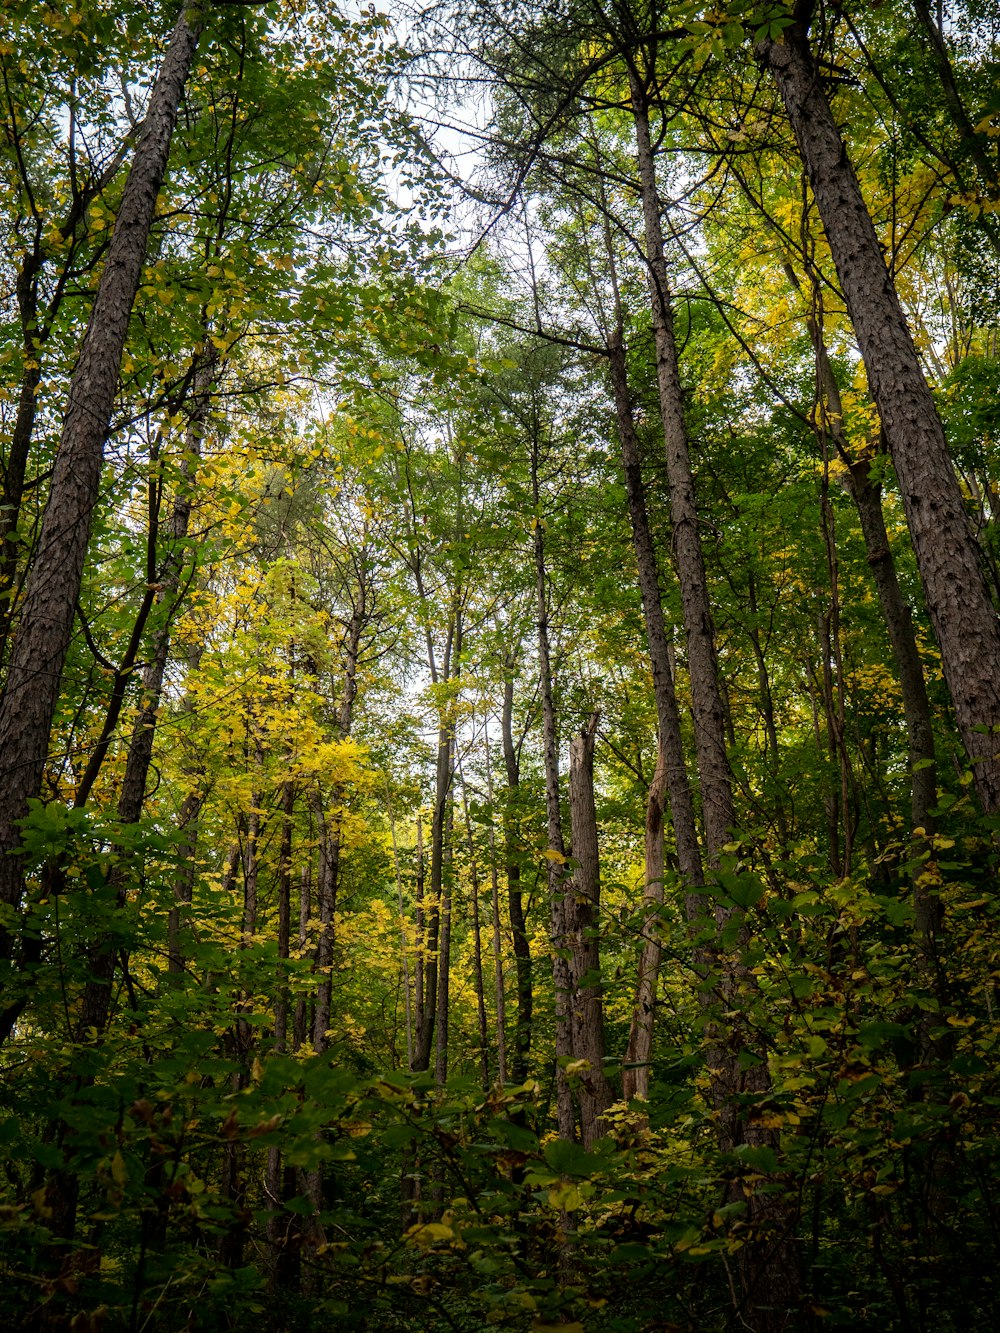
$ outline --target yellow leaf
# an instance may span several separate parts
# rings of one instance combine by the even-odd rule
[[[453,1229],[444,1223],[433,1223],[417,1224],[409,1229],[407,1233],[408,1237],[420,1246],[428,1246],[437,1242],[451,1241],[455,1238]]]
[[[576,1185],[567,1182],[563,1182],[550,1188],[548,1192],[548,1203],[554,1208],[568,1212],[574,1211],[582,1207],[585,1201],[582,1194]]]

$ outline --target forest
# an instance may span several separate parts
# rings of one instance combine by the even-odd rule
[[[52,1333],[336,1330],[550,1333],[977,1333],[1000,1326],[1000,451],[1000,6],[991,0],[386,0],[2,0],[0,22],[0,1315],[8,1328]]]

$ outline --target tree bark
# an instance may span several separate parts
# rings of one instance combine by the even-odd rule
[[[563,836],[559,784],[557,726],[553,694],[548,613],[548,601],[543,522],[541,514],[539,476],[539,445],[536,431],[531,439],[531,475],[534,510],[533,548],[535,572],[536,624],[543,725],[543,750],[547,828],[546,869],[550,911],[550,932],[554,994],[555,1040],[555,1077],[558,1134],[569,1141],[574,1135],[574,1115],[571,1092],[564,1068],[572,1056],[572,1029],[570,1011],[571,978],[566,957],[565,895],[566,885],[566,851]]]
[[[532,964],[522,896],[517,824],[520,773],[519,756],[513,738],[514,663],[509,659],[505,664],[504,692],[501,718],[502,742],[506,780],[503,820],[508,906],[514,955],[517,1005],[512,1076],[516,1083],[523,1083],[527,1077],[533,1026],[533,987]]]
[[[508,1077],[507,1048],[507,1017],[500,912],[500,895],[496,840],[494,828],[494,800],[488,720],[484,724],[485,757],[487,792],[489,807],[489,837],[491,892],[491,947],[494,969],[494,988],[497,1019],[497,1080],[501,1088],[506,1084]]]
[[[685,418],[661,221],[661,204],[656,182],[655,161],[650,132],[648,93],[635,69],[628,74],[635,132],[656,360],[658,394],[664,432],[673,546],[684,617],[697,762],[701,787],[702,813],[708,859],[713,863],[732,837],[735,821],[731,772],[726,747],[725,710],[720,683],[706,572],[700,539],[697,506]]]
[[[452,754],[451,731],[446,721],[439,726],[435,772],[435,796],[431,826],[430,868],[427,900],[424,906],[425,931],[423,1003],[419,1013],[415,1047],[414,1070],[428,1070],[435,1045],[435,1032],[439,1011],[439,990],[441,978],[441,938],[444,926],[445,899],[444,868],[448,800],[452,779]],[[446,654],[445,680],[448,676],[450,649]]]
[[[598,833],[594,791],[594,745],[599,716],[596,712],[587,725],[570,740],[569,795],[572,857],[575,865],[571,884],[565,898],[565,924],[567,944],[571,952],[571,987],[570,1006],[574,1061],[583,1063],[573,1079],[580,1108],[581,1138],[586,1149],[605,1131],[601,1118],[614,1099],[614,1090],[604,1071],[605,1043],[602,984],[600,977],[600,878]]]
[[[320,850],[317,881],[317,918],[318,930],[315,961],[317,984],[312,1036],[314,1048],[318,1054],[326,1050],[331,1019],[336,910],[340,884],[341,840],[339,803],[344,797],[343,789],[335,785],[325,809],[321,793],[317,790],[311,798],[320,836]],[[357,677],[361,638],[368,615],[366,578],[362,575],[347,632],[342,696],[337,719],[337,733],[340,740],[349,737],[353,721],[353,710],[358,688]]]
[[[622,317],[615,282],[616,328],[609,344],[609,363],[633,542],[657,712],[659,738],[656,771],[648,794],[645,827],[645,871],[643,941],[638,967],[636,991],[623,1070],[623,1097],[648,1099],[655,1014],[655,1000],[661,956],[660,913],[664,897],[665,855],[663,841],[664,802],[669,799],[679,867],[685,885],[687,918],[694,923],[704,914],[704,899],[699,892],[704,876],[664,618],[655,550],[647,512],[639,446],[633,417],[622,331]]]
[[[35,209],[31,221],[32,237],[19,267],[15,285],[22,344],[23,367],[15,419],[2,475],[0,494],[0,664],[6,657],[6,645],[15,607],[15,584],[21,549],[17,528],[27,484],[27,470],[37,414],[38,395],[43,383],[42,352],[67,293],[70,270],[78,281],[83,275],[77,267],[79,257],[75,243],[90,205],[116,177],[127,154],[127,138],[104,169],[84,183],[70,176],[71,202],[64,220],[58,230],[61,239],[70,245],[61,254],[61,269],[48,302],[43,306],[40,301],[40,283],[47,257],[43,249],[43,216]],[[91,262],[98,262],[102,250],[98,247]]]
[[[908,744],[908,760],[911,777],[911,827],[933,831],[931,811],[937,803],[937,779],[933,728],[924,672],[916,642],[910,607],[906,605],[900,588],[881,503],[881,485],[872,478],[871,459],[853,452],[844,427],[843,406],[839,385],[826,346],[820,319],[812,312],[805,318],[816,361],[819,417],[815,428],[828,436],[846,467],[845,482],[858,514],[868,560],[889,638],[901,691]],[[798,278],[789,263],[784,270],[795,290],[801,290]],[[815,293],[817,275],[810,273]]]
[[[869,213],[818,76],[801,18],[777,42],[770,38],[757,44],[756,55],[775,80],[805,165],[867,371],[869,384],[896,470],[914,550],[959,729],[971,762],[980,801],[988,813],[1000,807],[1000,629],[939,418]]]
[[[482,951],[480,909],[479,877],[475,843],[473,837],[466,787],[463,775],[462,782],[462,805],[468,855],[473,939],[473,979],[477,1005],[477,1023],[479,1038],[479,1061],[481,1082],[484,1092],[488,1092],[490,1084],[489,1063],[489,1048]],[[499,1044],[503,1044],[502,1026]]]
[[[18,909],[23,889],[23,872],[16,854],[20,841],[17,825],[41,790],[49,737],[79,594],[108,431],[127,332],[181,98],[201,28],[200,10],[185,7],[176,23],[154,86],[73,377],[37,553],[29,576],[0,713],[0,902]],[[0,940],[0,955],[9,956],[10,941],[6,934]]]
[[[732,774],[726,746],[726,711],[718,666],[687,435],[661,221],[662,207],[656,183],[655,159],[649,125],[649,84],[630,61],[629,86],[635,132],[660,405],[664,431],[674,554],[683,610],[706,853],[710,867],[717,865],[735,827]],[[742,1142],[777,1144],[774,1134],[757,1126],[744,1102],[765,1095],[770,1083],[766,1062],[745,1060],[753,1046],[740,1016],[754,982],[741,959],[747,928],[733,953],[716,952],[717,997],[725,1017],[709,1022],[710,1046],[707,1055],[713,1099],[719,1113],[720,1147],[729,1152]],[[744,1318],[763,1333],[786,1328],[789,1310],[800,1300],[800,1285],[793,1233],[796,1206],[781,1195],[755,1194],[747,1200],[748,1217],[756,1237],[741,1253],[740,1270]],[[720,902],[715,913],[720,928],[737,913]],[[700,961],[710,962],[707,950]]]

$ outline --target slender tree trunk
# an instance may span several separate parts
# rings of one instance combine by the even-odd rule
[[[656,556],[648,517],[638,441],[632,415],[624,347],[619,330],[609,346],[611,374],[631,527],[643,609],[661,745],[664,751],[666,793],[670,802],[679,867],[691,897],[688,906],[691,918],[699,917],[705,908],[699,889],[705,881],[683,743],[670,650],[665,625]]]
[[[826,556],[830,596],[827,608],[820,616],[820,640],[831,768],[833,820],[832,824],[831,867],[835,876],[842,879],[851,873],[855,814],[852,807],[849,759],[846,743],[846,707],[840,625],[840,581],[835,519],[829,496],[828,456],[824,453],[824,467],[820,493],[821,525]]]
[[[451,782],[451,753],[450,734],[446,725],[439,728],[435,783],[435,800],[432,814],[429,882],[423,910],[425,924],[423,959],[423,1003],[419,1012],[414,1066],[415,1070],[427,1070],[430,1066],[438,1014],[438,996],[440,969],[440,948],[444,908],[443,893],[444,843],[447,801]]]
[[[698,770],[701,784],[702,814],[709,860],[714,862],[732,835],[735,822],[731,771],[726,748],[725,711],[720,682],[687,434],[661,222],[661,210],[649,122],[648,92],[634,70],[630,74],[631,103],[635,128],[656,361],[658,393],[665,440],[673,545],[684,618]]]
[[[320,791],[313,792],[312,802],[320,837],[320,850],[317,883],[317,938],[315,964],[317,986],[312,1037],[314,1049],[319,1053],[326,1051],[331,1020],[335,937],[335,919],[339,892],[342,847],[340,804],[346,793],[335,783],[325,808]],[[368,617],[366,580],[362,577],[357,598],[349,624],[344,648],[345,660],[342,696],[337,719],[337,735],[343,740],[350,736],[353,720],[353,710],[358,688],[357,677],[361,638]]]
[[[507,1024],[500,910],[500,896],[496,841],[494,826],[494,800],[488,720],[484,725],[487,794],[489,806],[489,840],[491,887],[491,949],[494,967],[494,986],[497,1021],[497,1040],[498,1082],[501,1088],[506,1084],[508,1077],[507,1052]]]
[[[194,482],[211,402],[211,389],[217,376],[218,358],[214,350],[206,357],[196,378],[188,424],[184,439],[184,454],[179,488],[175,497],[168,535],[171,547],[157,580],[160,586],[157,595],[158,604],[176,603],[185,554],[184,544],[189,532],[191,508],[191,488]],[[142,685],[143,707],[133,729],[128,751],[118,815],[125,822],[137,822],[141,816],[170,647],[170,618],[156,634],[152,657],[143,674]]]
[[[278,954],[274,1019],[274,1053],[285,1053],[288,1043],[289,993],[288,971],[291,937],[292,822],[295,796],[295,784],[287,780],[282,787],[282,818],[277,877],[278,934],[277,947]],[[291,1215],[283,1209],[286,1174],[282,1167],[282,1155],[280,1147],[272,1146],[267,1149],[265,1177],[265,1192],[268,1210],[267,1236],[271,1257],[271,1274],[276,1285],[288,1286],[291,1267],[284,1252],[294,1237],[294,1223]]]
[[[297,943],[300,958],[303,954],[309,941],[309,931],[312,914],[312,863],[308,859],[302,867],[300,881]],[[299,1051],[305,1042],[307,1033],[310,1029],[308,1003],[305,997],[300,995],[296,1001],[292,1033],[292,1050]]]
[[[553,695],[548,612],[548,599],[543,526],[540,503],[538,433],[531,440],[531,474],[535,517],[533,537],[539,670],[543,725],[543,747],[547,825],[546,869],[550,909],[550,930],[554,990],[557,1123],[559,1136],[570,1141],[574,1133],[574,1116],[571,1092],[565,1072],[565,1063],[572,1058],[572,1028],[570,1010],[571,981],[566,956],[565,896],[566,884],[566,851],[563,836],[559,784],[557,725]]]
[[[0,901],[16,910],[22,897],[23,872],[16,852],[20,844],[17,821],[26,814],[29,801],[40,794],[50,731],[74,619],[102,467],[104,443],[110,422],[131,311],[140,278],[178,109],[200,31],[200,11],[185,7],[174,29],[152,93],[71,384],[66,412],[38,547],[26,589],[0,713]],[[5,932],[0,941],[0,955],[9,956],[10,942]]]
[[[469,873],[471,896],[473,943],[473,980],[477,1003],[477,1019],[479,1038],[479,1058],[481,1083],[485,1093],[490,1088],[488,1031],[483,968],[481,934],[479,879],[475,844],[473,836],[464,776],[462,782],[462,804],[466,835],[466,842],[469,859]]]
[[[27,485],[27,470],[36,421],[39,391],[43,382],[42,352],[70,285],[67,280],[79,257],[74,243],[91,204],[112,183],[127,155],[129,135],[102,171],[84,186],[79,180],[71,181],[72,200],[58,232],[66,247],[61,253],[62,266],[47,303],[40,307],[40,282],[48,257],[43,251],[43,217],[37,212],[32,221],[33,238],[22,259],[15,283],[21,336],[23,364],[15,419],[2,472],[0,492],[0,665],[5,661],[8,637],[15,610],[15,582],[22,552],[17,530]],[[94,253],[93,264],[102,258],[100,247]],[[83,275],[78,269],[74,275],[77,282]]]
[[[869,383],[895,467],[926,600],[962,738],[971,761],[980,800],[989,813],[1000,807],[1000,629],[939,418],[870,216],[825,95],[801,18],[776,41],[768,39],[756,45],[757,57],[774,77],[806,168],[867,371]]]
[[[532,961],[525,919],[521,881],[517,823],[520,776],[519,755],[514,743],[512,722],[514,688],[513,661],[507,660],[501,721],[506,783],[503,818],[508,906],[515,965],[517,1016],[515,1028],[512,1076],[515,1082],[523,1083],[527,1077],[533,1027],[533,986]]]
[[[397,892],[397,904],[399,917],[401,970],[404,990],[405,1031],[407,1067],[412,1069],[414,1048],[413,1033],[413,1002],[409,959],[410,949],[407,929],[399,851],[395,821],[387,781],[386,786],[386,799],[393,853],[393,861]]]
[[[168,922],[168,972],[175,980],[182,975],[184,970],[184,955],[181,938],[183,919],[183,908],[191,906],[196,873],[195,858],[198,841],[198,822],[204,800],[203,792],[194,788],[185,796],[177,820],[177,826],[184,836],[176,849],[179,867],[173,886],[175,905],[171,907]]]
[[[931,810],[937,804],[937,780],[933,728],[924,672],[914,633],[911,610],[903,600],[883,514],[879,484],[872,477],[871,459],[853,454],[843,425],[843,404],[837,379],[826,346],[820,321],[812,313],[805,319],[815,353],[819,394],[819,429],[828,435],[848,470],[844,479],[857,510],[869,564],[889,638],[901,690],[908,743],[908,758],[911,777],[911,827],[932,830]],[[801,285],[789,264],[785,271],[796,290]]]
[[[449,799],[445,813],[442,835],[442,863],[438,901],[440,921],[437,976],[437,996],[435,1030],[435,1052],[434,1071],[436,1084],[442,1089],[447,1081],[450,1031],[451,945],[454,891],[452,852],[453,810]],[[449,771],[453,778],[452,761],[449,757]]]
[[[274,1023],[274,1050],[280,1054],[287,1049],[288,1039],[289,999],[288,964],[290,955],[291,923],[292,833],[293,829],[292,818],[295,800],[295,784],[287,780],[282,786],[282,821],[278,863],[277,886],[278,929],[277,946],[278,953]]]
[[[331,1022],[335,934],[335,918],[339,885],[341,848],[338,811],[334,805],[341,793],[335,788],[328,807],[324,808],[322,795],[318,791],[312,792],[311,801],[319,833],[319,848],[316,902],[317,939],[315,956],[316,994],[312,1031],[312,1043],[315,1051],[320,1054],[327,1049]]]
[[[901,690],[907,737],[908,764],[911,776],[911,827],[933,831],[934,821],[931,812],[937,803],[937,778],[933,728],[925,676],[916,641],[910,607],[906,605],[900,589],[882,508],[879,485],[873,479],[870,459],[864,458],[849,463],[848,483],[859,517],[869,563],[889,637]]]
[[[426,1070],[430,1068],[432,1050],[436,1053],[435,1028],[442,1009],[439,996],[444,960],[445,862],[449,799],[453,777],[453,726],[450,718],[442,716],[438,729],[435,774],[435,795],[431,826],[429,900],[425,903],[424,1000],[419,1016],[415,1055],[415,1070]],[[428,651],[434,680],[445,682],[451,680],[453,654],[457,629],[456,614],[452,615],[439,674]]]
[[[635,131],[660,404],[665,439],[674,553],[683,610],[706,851],[710,865],[716,865],[735,827],[732,774],[726,747],[726,710],[720,681],[686,429],[661,222],[662,207],[656,183],[655,158],[650,131],[648,87],[633,64],[628,74]],[[765,1095],[769,1086],[768,1066],[759,1058],[748,1060],[753,1047],[740,1016],[755,986],[742,960],[742,938],[735,953],[717,952],[715,971],[724,1021],[711,1023],[712,1042],[707,1057],[719,1119],[720,1147],[731,1152],[742,1142],[778,1144],[773,1132],[760,1129],[747,1114],[744,1102]],[[799,1303],[800,1283],[794,1240],[795,1205],[784,1196],[756,1193],[747,1200],[748,1217],[756,1237],[741,1253],[740,1271],[745,1319],[761,1333],[787,1328],[788,1312]],[[720,928],[732,918],[735,910],[718,905],[715,913]]]
[[[570,740],[569,799],[573,858],[575,866],[571,885],[565,899],[566,937],[571,953],[571,992],[570,1003],[574,1060],[585,1064],[574,1079],[579,1103],[582,1142],[588,1149],[605,1130],[600,1118],[614,1100],[614,1090],[604,1071],[605,1043],[603,1008],[603,989],[600,977],[600,878],[598,834],[594,790],[594,745],[599,716],[596,712],[587,725]]]
[[[606,229],[605,240],[614,301],[615,326],[608,343],[609,365],[633,543],[657,713],[658,737],[657,765],[647,798],[645,829],[645,870],[643,940],[638,968],[636,991],[623,1071],[623,1097],[648,1099],[655,1016],[655,1001],[661,956],[660,913],[664,897],[665,852],[663,842],[664,803],[669,798],[679,867],[685,884],[687,917],[692,924],[704,915],[705,905],[700,891],[704,876],[693,803],[685,758],[670,649],[666,632],[655,549],[648,516],[638,440],[629,389],[624,334],[624,321],[610,232]]]
[[[415,1021],[414,1053],[410,1063],[411,1070],[417,1070],[416,1052],[419,1048],[420,1033],[424,1020],[424,1010],[426,1002],[427,914],[425,907],[425,863],[422,815],[418,812],[416,819],[415,866],[414,889],[414,910],[417,947],[415,965],[414,1001]]]
[[[3,473],[3,484],[0,499],[0,664],[3,660],[9,629],[13,618],[15,586],[20,550],[17,529],[24,495],[27,469],[37,410],[38,395],[42,379],[41,354],[37,329],[38,315],[38,275],[43,263],[38,244],[24,257],[17,279],[17,295],[23,339],[22,352],[25,368],[22,374],[17,410]]]
[[[937,23],[927,0],[913,0],[913,7],[919,24],[925,35],[947,104],[953,126],[958,135],[962,152],[956,156],[965,157],[973,163],[982,183],[995,197],[1000,185],[996,163],[987,150],[988,136],[976,130],[959,91],[945,38],[945,29]],[[997,233],[992,225],[984,229],[991,246],[1000,252]],[[979,223],[993,220],[983,215]]]
[[[760,608],[757,596],[757,585],[753,572],[749,570],[747,580],[747,598],[751,621],[747,631],[757,668],[760,701],[759,707],[765,730],[765,762],[772,779],[775,820],[779,845],[783,847],[788,845],[788,824],[780,778],[781,767],[774,699],[766,656],[760,630]]]
[[[648,1100],[653,1047],[656,997],[662,950],[660,931],[660,916],[664,895],[665,857],[663,820],[666,789],[666,763],[665,752],[662,746],[657,750],[657,762],[647,799],[644,835],[644,865],[646,881],[643,900],[644,910],[642,940],[628,1041],[623,1064],[623,1098],[628,1101],[635,1099]]]

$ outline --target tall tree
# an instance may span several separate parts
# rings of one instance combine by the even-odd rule
[[[19,907],[24,872],[16,854],[20,841],[18,824],[41,789],[50,731],[79,593],[93,510],[97,498],[105,438],[109,426],[128,327],[180,103],[203,22],[202,11],[185,7],[177,20],[153,88],[71,384],[59,448],[38,549],[29,578],[0,713],[0,897],[9,908]],[[2,950],[9,955],[10,939],[5,931]]]
[[[814,6],[807,0],[794,9],[793,20],[777,39],[769,34],[756,44],[757,57],[774,78],[805,165],[867,371],[868,379],[898,478],[914,549],[958,724],[984,808],[992,813],[1000,804],[1000,628],[939,417],[872,220],[822,83],[808,37]]]

